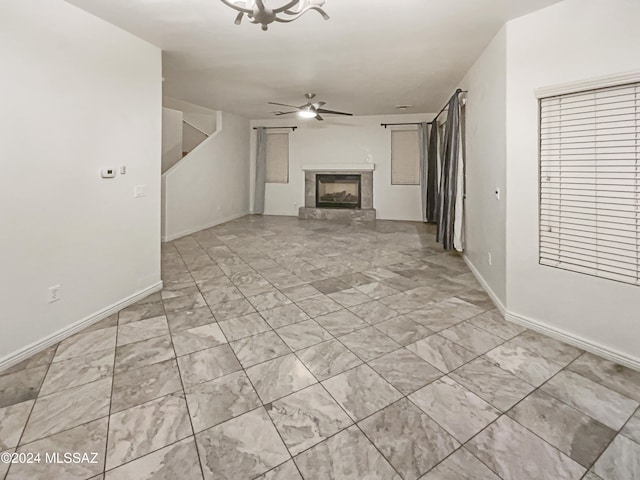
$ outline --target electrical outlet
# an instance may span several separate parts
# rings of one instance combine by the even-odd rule
[[[490,265],[492,265],[492,255],[489,251],[487,255],[488,263]]]
[[[146,186],[144,185],[136,185],[134,188],[134,197],[138,198],[146,196]]]
[[[49,303],[53,303],[59,301],[61,298],[61,286],[59,285],[55,285],[48,288],[48,301]]]

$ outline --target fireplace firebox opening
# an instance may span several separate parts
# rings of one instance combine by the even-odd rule
[[[361,209],[361,175],[353,174],[316,174],[316,207],[321,208],[342,208]]]

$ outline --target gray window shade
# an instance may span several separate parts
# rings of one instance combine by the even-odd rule
[[[418,138],[418,130],[393,130],[391,134],[391,183],[394,185],[418,185],[420,182],[420,164]]]
[[[266,183],[288,183],[289,157],[289,133],[267,133],[266,152]]]
[[[633,284],[640,285],[640,83],[635,83],[540,99],[540,264]]]

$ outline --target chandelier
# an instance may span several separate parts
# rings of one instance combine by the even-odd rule
[[[329,17],[322,8],[326,0],[290,0],[284,5],[278,8],[270,8],[265,5],[265,0],[237,0],[233,2],[226,0],[221,0],[221,2],[239,12],[234,23],[239,26],[245,14],[249,18],[251,23],[260,24],[263,31],[268,30],[268,25],[274,22],[287,23],[294,21],[308,11],[314,10],[320,13],[326,21]]]

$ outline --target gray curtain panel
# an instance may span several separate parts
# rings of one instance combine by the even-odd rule
[[[418,125],[418,138],[420,158],[420,180],[422,204],[422,212],[423,222],[427,222],[429,221],[426,214],[427,210],[428,182],[428,148],[429,146],[428,123],[424,122]]]
[[[438,218],[437,213],[437,203],[439,183],[438,174],[438,154],[439,128],[436,119],[431,125],[427,155],[427,172],[426,185],[427,183],[425,214],[426,222],[431,223],[436,223]]]
[[[438,215],[436,239],[447,250],[454,249],[454,229],[457,192],[457,186],[459,147],[460,125],[459,90],[449,101],[442,160],[442,168],[438,201]]]
[[[266,150],[267,136],[266,129],[262,127],[257,127],[257,140],[255,181],[254,200],[254,214],[264,214],[266,174]]]

